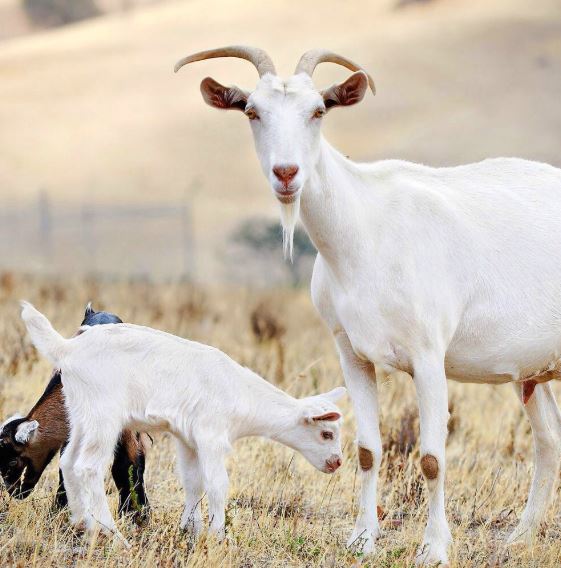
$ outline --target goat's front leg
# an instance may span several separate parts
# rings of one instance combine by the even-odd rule
[[[177,464],[178,472],[185,495],[185,505],[180,524],[180,528],[192,534],[194,539],[197,539],[202,529],[202,520],[201,503],[203,491],[203,481],[197,456],[195,452],[181,440],[177,437]]]
[[[136,524],[142,524],[148,517],[149,505],[144,488],[145,456],[138,438],[138,433],[124,430],[115,448],[113,463],[111,470],[112,476],[119,493],[119,506],[118,510],[120,515],[131,515]]]
[[[209,532],[215,534],[221,541],[225,536],[225,507],[229,484],[228,474],[225,465],[226,450],[219,444],[215,443],[209,446],[198,447],[197,453],[204,489],[206,493],[208,501],[209,525]]]
[[[360,550],[366,554],[373,552],[376,541],[380,534],[377,512],[377,480],[382,454],[382,447],[379,426],[379,415],[377,385],[374,367],[371,363],[360,360],[355,354],[348,338],[344,332],[340,332],[335,337],[345,381],[354,407],[357,422],[358,434],[358,452],[361,482],[359,509],[354,529],[348,541],[347,546]]]
[[[59,466],[59,482],[55,498],[54,505],[54,509],[63,509],[68,506],[68,501],[65,488],[64,481],[64,477],[62,471]],[[68,442],[65,442],[60,450],[60,456],[62,456],[66,448]]]
[[[445,479],[445,447],[447,435],[448,409],[447,383],[444,368],[444,358],[429,356],[414,363],[414,380],[417,393],[420,421],[421,455],[421,468],[426,481],[429,495],[429,503],[428,520],[422,544],[419,549],[416,561],[417,565],[448,564],[447,551],[452,539],[445,513],[444,483]]]
[[[59,466],[60,468],[60,483],[64,483],[63,488],[70,511],[70,523],[77,528],[81,528],[82,523],[86,521],[87,512],[84,498],[79,481],[74,472],[74,467],[80,451],[81,433],[79,427],[77,426],[71,428],[70,438],[62,453]]]

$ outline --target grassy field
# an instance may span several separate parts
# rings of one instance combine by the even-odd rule
[[[222,544],[203,539],[192,550],[178,529],[182,495],[174,474],[174,453],[169,437],[157,435],[148,458],[147,488],[153,507],[151,521],[141,530],[124,520],[119,527],[133,545],[131,551],[103,542],[87,547],[68,527],[66,513],[53,514],[51,506],[57,479],[56,464],[52,464],[32,496],[24,502],[10,501],[4,491],[0,494],[0,565],[29,566],[355,566],[360,564],[387,567],[410,566],[422,534],[426,515],[423,482],[418,464],[417,415],[412,381],[406,376],[397,376],[381,385],[382,428],[385,450],[379,487],[383,534],[376,556],[366,560],[348,553],[343,547],[352,527],[356,506],[357,469],[354,416],[349,400],[341,402],[345,418],[343,437],[345,463],[334,476],[321,475],[294,452],[268,441],[249,439],[239,442],[229,460],[231,483],[227,513],[229,538]],[[343,383],[333,344],[310,304],[307,291],[254,291],[194,288],[186,284],[150,284],[139,282],[56,281],[4,275],[0,280],[0,373],[2,381],[2,416],[29,409],[43,389],[50,374],[49,364],[37,357],[23,331],[17,300],[24,297],[39,306],[65,334],[73,333],[81,319],[85,303],[92,298],[96,307],[112,310],[126,320],[155,327],[215,345],[296,396],[310,395]],[[505,550],[500,544],[521,513],[528,491],[532,466],[531,432],[510,388],[450,384],[451,421],[448,449],[447,510],[455,542],[451,557],[452,566],[558,566],[561,562],[561,514],[559,489],[539,543],[532,549]],[[271,340],[253,334],[251,316],[269,319],[277,329]],[[107,483],[114,509],[117,503],[112,483]]]

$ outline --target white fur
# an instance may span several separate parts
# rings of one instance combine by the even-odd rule
[[[285,259],[293,260],[293,241],[294,233],[299,216],[300,200],[301,199],[297,198],[294,202],[289,204],[281,204],[280,207],[281,220],[283,229],[283,251]]]
[[[327,473],[330,465],[341,459],[340,434],[340,415],[335,403],[346,392],[342,386],[324,394],[297,400],[272,385],[248,369],[241,366],[217,349],[149,328],[127,324],[93,325],[76,337],[60,342],[49,321],[29,304],[24,304],[22,315],[34,344],[61,369],[71,429],[70,440],[61,461],[73,523],[84,521],[89,531],[100,527],[117,532],[104,495],[103,478],[122,428],[141,430],[163,430],[172,433],[177,440],[179,473],[186,493],[186,502],[181,527],[191,527],[197,535],[202,526],[200,504],[204,492],[209,500],[210,529],[220,535],[224,532],[224,508],[228,487],[228,479],[224,460],[234,441],[243,436],[265,436],[300,451],[313,466]],[[316,420],[329,412],[337,414],[334,421]],[[326,431],[332,432],[333,440],[325,440],[321,434]]]
[[[362,543],[364,552],[371,552],[380,532],[376,512],[376,481],[382,450],[378,421],[377,378],[399,369],[412,374],[417,388],[421,431],[421,453],[434,455],[440,465],[437,479],[428,480],[429,518],[417,563],[447,563],[447,548],[451,538],[444,507],[445,445],[448,419],[446,379],[493,384],[521,381],[557,364],[561,355],[561,170],[545,164],[517,159],[499,158],[457,167],[434,168],[395,159],[360,165],[342,156],[320,134],[320,120],[313,118],[314,110],[323,104],[322,96],[305,73],[284,79],[265,74],[246,103],[261,117],[251,122],[258,158],[276,196],[279,188],[271,169],[278,163],[294,164],[300,168],[293,184],[297,186],[302,221],[318,252],[312,279],[312,300],[335,337],[347,385],[356,409],[359,444],[374,453],[374,468],[363,473],[359,513],[350,543]],[[527,408],[536,439],[536,470],[527,508],[513,538],[534,533],[548,506],[561,452],[561,419],[549,385],[541,385]]]

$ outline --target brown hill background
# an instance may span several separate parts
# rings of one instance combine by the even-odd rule
[[[244,61],[217,60],[196,64],[174,76],[173,63],[188,52],[231,43],[248,43],[268,49],[281,73],[290,73],[303,50],[321,45],[343,53],[365,65],[377,81],[378,94],[358,106],[328,115],[323,132],[334,145],[356,160],[403,158],[435,165],[458,164],[506,154],[561,164],[561,4],[554,0],[437,0],[399,4],[393,0],[341,2],[244,1],[192,0],[147,4],[127,12],[118,11],[67,27],[6,39],[0,43],[0,196],[5,220],[20,219],[15,228],[7,221],[0,239],[0,267],[36,270],[88,270],[84,257],[95,255],[95,270],[179,273],[192,264],[192,277],[205,281],[232,278],[231,233],[245,218],[277,216],[276,206],[258,165],[248,125],[240,113],[220,113],[206,106],[199,95],[199,81],[207,75],[250,88],[256,83],[256,71]],[[86,211],[85,204],[135,206],[188,205],[188,218],[176,231],[188,231],[188,245],[178,250],[166,219],[126,222],[119,226],[95,225],[95,245],[75,249],[76,211]],[[50,209],[52,247],[39,255],[35,251],[43,239],[33,216],[41,191]],[[343,78],[346,70],[324,64],[315,77],[318,87]],[[249,266],[238,278],[254,281],[261,269]],[[145,256],[142,266],[126,264],[140,250]],[[0,14],[15,2],[0,0]],[[52,211],[67,215],[61,221]],[[161,265],[165,256],[172,266]]]

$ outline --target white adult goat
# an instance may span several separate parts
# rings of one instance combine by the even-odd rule
[[[425,535],[417,559],[418,564],[446,561],[451,535],[445,515],[444,482],[448,408],[446,379],[493,384],[513,382],[518,397],[523,400],[534,434],[536,449],[535,471],[527,506],[509,541],[532,538],[550,501],[560,462],[561,417],[549,384],[538,384],[558,377],[557,366],[561,351],[561,171],[548,165],[517,159],[494,159],[460,167],[436,168],[395,160],[358,165],[337,152],[320,134],[321,119],[331,108],[359,103],[372,80],[360,67],[343,57],[327,51],[313,50],[303,54],[294,74],[285,80],[277,76],[271,59],[260,49],[236,46],[198,53],[178,61],[176,71],[184,64],[215,57],[240,57],[255,63],[261,79],[251,94],[236,87],[225,87],[208,77],[200,83],[205,102],[217,108],[242,110],[249,117],[260,163],[280,203],[288,252],[299,210],[306,229],[318,251],[311,284],[313,302],[334,335],[346,381],[356,411],[362,484],[359,515],[349,543],[360,543],[370,553],[380,532],[376,512],[376,481],[382,455],[378,415],[377,378],[399,369],[412,374],[417,390],[420,418],[422,466],[429,492],[429,514]],[[310,78],[318,62],[334,62],[355,71],[346,81],[319,92]]]
[[[302,453],[311,464],[325,473],[333,473],[341,465],[340,428],[341,415],[334,403],[346,393],[343,386],[324,394],[300,399],[295,399],[236,362],[217,349],[149,328],[128,324],[85,326],[82,334],[66,340],[53,329],[48,319],[28,303],[23,303],[22,317],[34,344],[40,352],[61,370],[67,410],[70,420],[70,439],[60,462],[74,525],[84,523],[88,531],[118,532],[108,506],[103,483],[105,470],[112,458],[115,444],[123,428],[134,425],[141,431],[158,430],[168,431],[176,438],[181,481],[186,494],[186,503],[180,526],[192,529],[196,537],[202,528],[201,501],[203,492],[208,496],[210,531],[223,536],[225,517],[224,510],[228,487],[228,478],[224,460],[234,441],[244,436],[264,436],[282,443]]]

